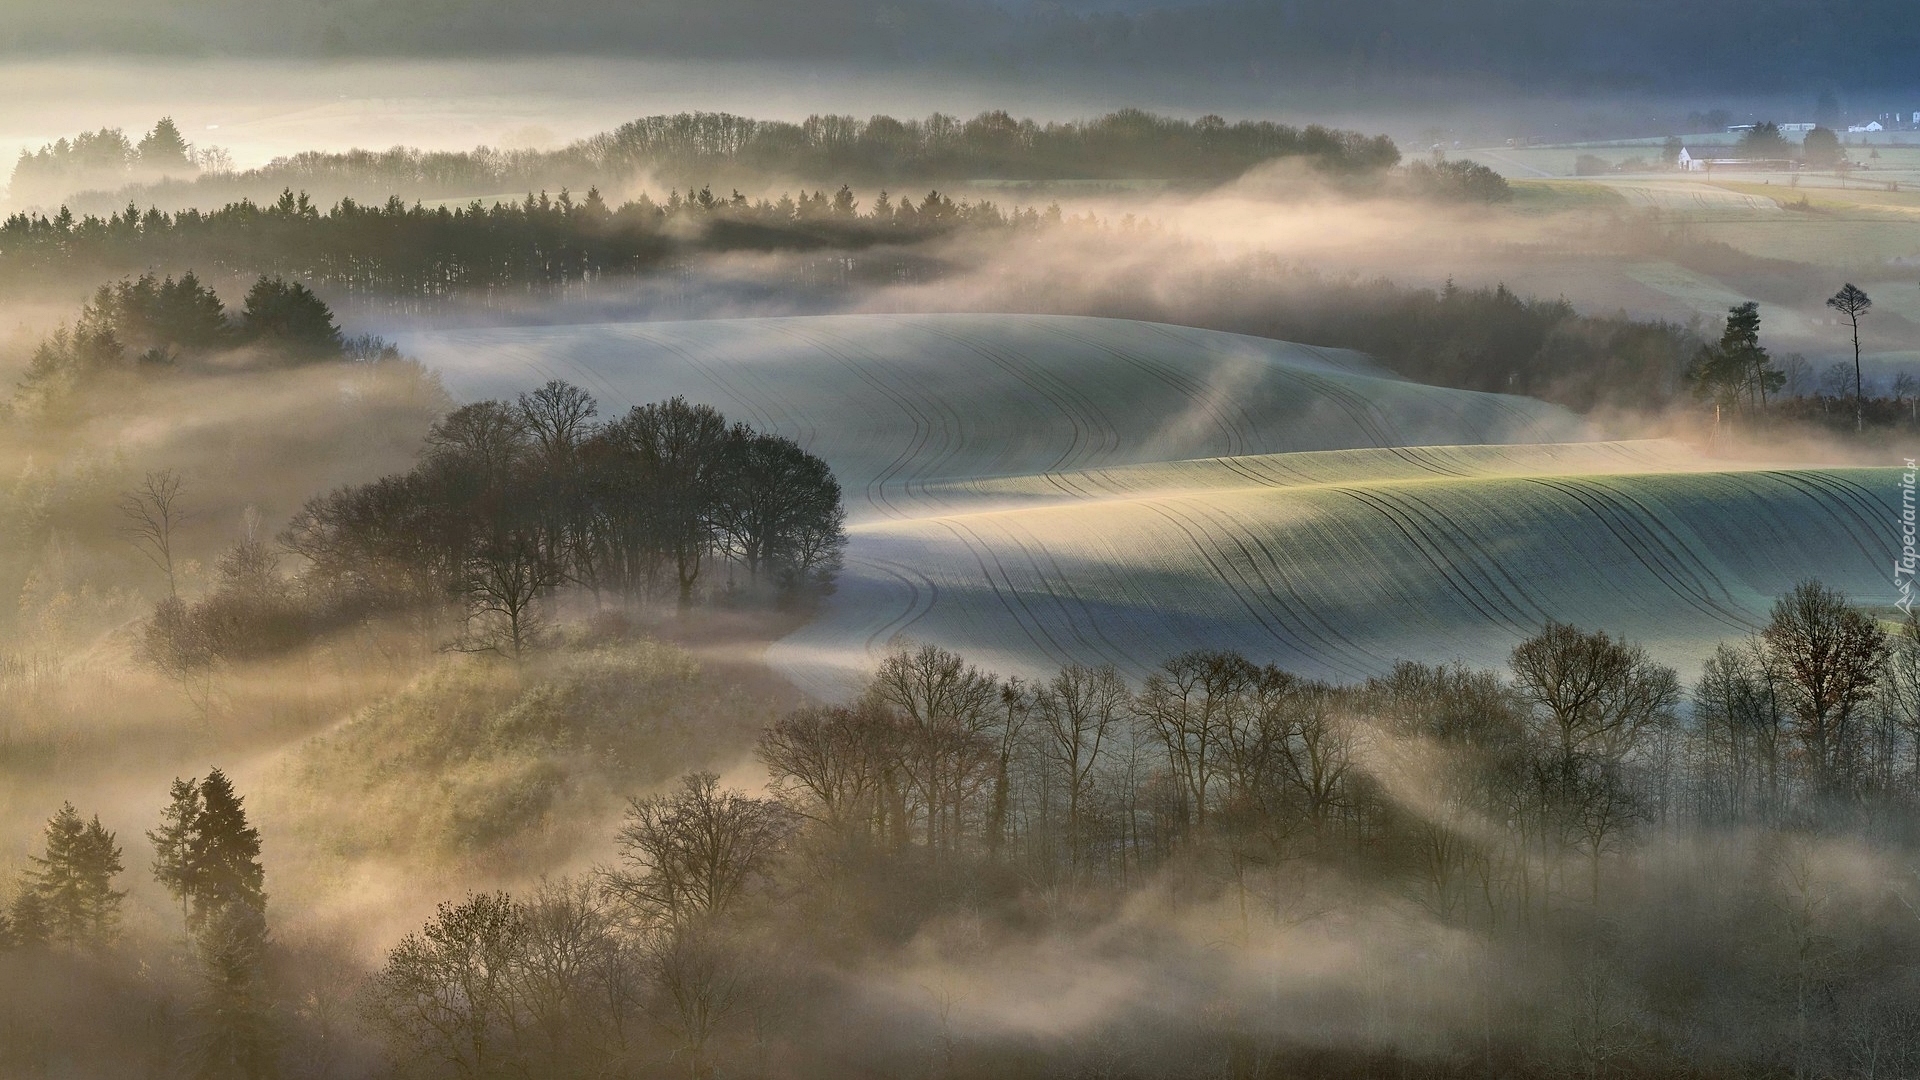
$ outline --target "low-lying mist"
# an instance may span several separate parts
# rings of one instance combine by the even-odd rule
[[[847,535],[839,481],[795,439],[678,398],[616,414],[558,378],[493,401],[458,401],[405,349],[410,333],[459,326],[871,312],[1037,312],[1170,322],[1364,352],[1401,379],[1553,401],[1611,436],[1668,435],[1746,462],[1887,461],[1912,439],[1911,387],[1881,386],[1865,404],[1807,381],[1843,347],[1819,322],[1826,270],[1708,243],[1630,205],[1425,161],[1356,178],[1294,163],[1214,186],[977,182],[877,215],[878,192],[773,177],[727,192],[611,191],[468,218],[550,229],[436,262],[379,230],[409,211],[375,209],[340,230],[311,202],[261,210],[283,232],[259,246],[139,247],[174,225],[127,216],[120,248],[64,233],[24,257],[0,235],[0,266],[29,290],[0,316],[0,888],[0,1075],[404,1076],[1376,1076],[1908,1075],[1916,1065],[1914,827],[1920,769],[1920,625],[1804,582],[1759,634],[1729,639],[1694,686],[1601,628],[1541,627],[1497,672],[1405,664],[1366,682],[1322,684],[1229,652],[1187,652],[1142,681],[1072,665],[1041,681],[1005,678],[903,636],[862,642],[880,666],[849,702],[812,702],[765,664],[764,650],[828,602]],[[1664,260],[1752,288],[1775,363],[1801,350],[1800,383],[1705,379],[1701,360],[1741,346],[1722,300],[1654,291],[1622,268]],[[1868,349],[1894,351],[1912,325],[1895,309],[1864,326]],[[304,138],[347,113],[271,118],[244,121]]]

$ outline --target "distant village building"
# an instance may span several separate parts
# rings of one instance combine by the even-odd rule
[[[1753,171],[1785,171],[1799,168],[1799,163],[1791,159],[1759,158],[1744,158],[1721,156],[1712,156],[1715,150],[1724,155],[1729,148],[1719,147],[1697,148],[1682,146],[1676,161],[1676,167],[1682,172],[1710,172],[1722,170]]]
[[[1884,126],[1878,121],[1871,121],[1863,125],[1852,125],[1847,128],[1849,133],[1874,133],[1881,132],[1885,130]]]

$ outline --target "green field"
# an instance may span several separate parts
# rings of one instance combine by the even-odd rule
[[[1205,331],[1111,320],[1014,316],[856,316],[444,332],[407,341],[464,397],[499,396],[555,376],[587,385],[610,408],[681,393],[800,440],[833,465],[847,491],[852,523],[845,575],[817,619],[773,648],[772,660],[805,688],[829,697],[844,692],[880,651],[902,640],[934,641],[1005,672],[1038,672],[1065,661],[1110,662],[1137,676],[1173,653],[1200,646],[1234,647],[1306,672],[1348,679],[1379,672],[1399,657],[1497,664],[1512,645],[1550,617],[1627,633],[1689,672],[1717,641],[1753,631],[1777,592],[1816,575],[1871,603],[1884,603],[1898,494],[1893,470],[1737,470],[1696,459],[1679,444],[1604,442],[1574,416],[1535,401],[1422,387],[1378,374],[1362,357]]]

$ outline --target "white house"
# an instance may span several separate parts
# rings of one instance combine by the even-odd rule
[[[1718,170],[1755,171],[1783,171],[1799,168],[1797,161],[1787,158],[1766,159],[1729,157],[1730,148],[1718,147],[1695,148],[1683,146],[1676,160],[1676,168],[1681,171],[1692,172],[1712,172]],[[1722,156],[1711,156],[1717,148]]]
[[[1872,133],[1881,132],[1885,130],[1882,124],[1877,121],[1871,121],[1863,125],[1852,125],[1847,129],[1849,133]]]
[[[1679,170],[1689,172],[1706,171],[1710,159],[1707,153],[1703,152],[1695,154],[1692,148],[1682,146],[1676,161],[1676,165]]]

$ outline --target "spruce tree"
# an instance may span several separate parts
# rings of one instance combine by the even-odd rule
[[[187,854],[190,885],[189,929],[197,932],[210,916],[229,904],[241,904],[264,916],[266,900],[258,830],[248,824],[241,797],[236,794],[229,780],[218,768],[211,770],[199,787],[200,809],[194,823]]]
[[[246,295],[241,315],[241,334],[247,340],[278,351],[291,359],[319,359],[337,357],[342,351],[344,340],[327,305],[301,283],[262,276]]]
[[[43,948],[51,943],[51,929],[48,923],[45,903],[30,881],[25,881],[12,900],[0,925],[0,949],[16,949]]]
[[[71,804],[66,802],[46,826],[44,855],[30,858],[34,868],[28,871],[31,887],[43,907],[50,940],[72,948],[110,945],[117,935],[120,905],[126,893],[112,889],[112,877],[123,869],[120,850],[111,831],[105,830],[97,816],[85,823]]]
[[[170,117],[162,117],[137,146],[139,162],[144,168],[158,170],[182,170],[192,168],[192,160],[189,154],[189,146]]]
[[[248,824],[242,799],[222,771],[215,768],[203,779],[174,780],[160,826],[147,834],[155,847],[154,877],[181,903],[190,940],[195,985],[186,1048],[195,1078],[258,1078],[271,1074],[273,1044],[269,999],[264,985],[268,937],[264,915],[266,900],[258,830]]]
[[[163,812],[161,825],[146,834],[155,847],[155,859],[152,865],[155,878],[181,906],[184,916],[191,917],[191,899],[196,893],[196,872],[192,855],[193,841],[202,811],[202,802],[197,777],[184,780],[176,778],[170,787],[170,803]]]

